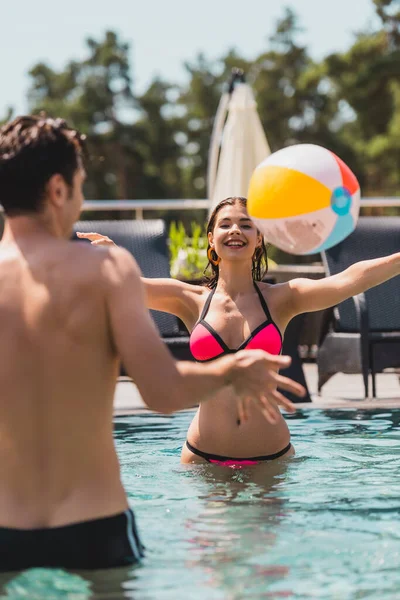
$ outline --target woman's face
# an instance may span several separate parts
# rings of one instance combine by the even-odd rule
[[[218,211],[213,232],[208,234],[210,246],[214,249],[217,255],[223,260],[251,260],[255,251],[256,247],[261,245],[261,237],[256,227],[250,218],[245,207],[238,203],[225,206]]]

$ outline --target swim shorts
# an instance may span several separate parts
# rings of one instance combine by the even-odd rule
[[[64,526],[39,529],[23,529],[0,527],[0,572],[26,569],[33,567],[54,567],[70,569],[102,569],[129,565],[138,562],[143,555],[143,547],[140,541],[135,522],[133,511],[129,509],[122,513],[107,517],[70,524]]]

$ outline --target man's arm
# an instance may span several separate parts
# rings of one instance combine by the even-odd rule
[[[193,406],[226,386],[233,386],[237,398],[241,400],[245,407],[245,400],[250,398],[256,401],[268,420],[274,422],[274,411],[279,403],[290,411],[295,409],[276,389],[277,385],[300,395],[304,393],[301,386],[279,375],[276,371],[282,366],[287,366],[288,362],[285,357],[272,357],[261,351],[250,351],[227,356],[206,365],[174,360],[159,336],[145,305],[145,297],[138,267],[130,254],[121,248],[113,247],[108,250],[108,258],[105,259],[104,270],[107,292],[107,303],[114,343],[128,374],[135,382],[145,403],[153,410],[168,413]]]

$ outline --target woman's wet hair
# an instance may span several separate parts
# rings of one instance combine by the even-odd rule
[[[254,281],[261,281],[268,270],[268,264],[267,247],[261,234],[261,246],[257,247],[254,253],[252,261],[252,276]],[[247,199],[239,196],[235,196],[226,198],[219,202],[210,215],[207,227],[207,235],[213,232],[218,214],[221,209],[227,206],[232,206],[239,204],[247,209]],[[215,288],[217,284],[219,275],[219,264],[213,264],[210,259],[204,271],[205,279],[205,285],[211,289]],[[213,251],[208,240],[207,253],[207,257],[210,250]],[[207,276],[207,270],[211,268],[212,274]],[[215,254],[215,260],[217,257]]]
[[[0,128],[0,198],[6,215],[13,216],[38,213],[42,211],[46,185],[54,174],[60,174],[68,186],[72,189],[73,177],[82,162],[84,151],[84,141],[85,137],[76,130],[70,128],[64,120],[48,118],[45,114],[35,116],[21,116],[6,124]]]

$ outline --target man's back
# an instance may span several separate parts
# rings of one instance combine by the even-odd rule
[[[0,318],[2,334],[0,338],[0,462],[2,485],[0,491],[0,526],[44,527],[117,513],[126,508],[125,496],[119,481],[119,471],[112,440],[112,401],[118,367],[118,361],[112,342],[108,321],[105,294],[101,287],[102,266],[107,253],[80,243],[73,243],[48,236],[38,242],[34,237],[25,239],[18,246],[14,243],[0,244]]]

